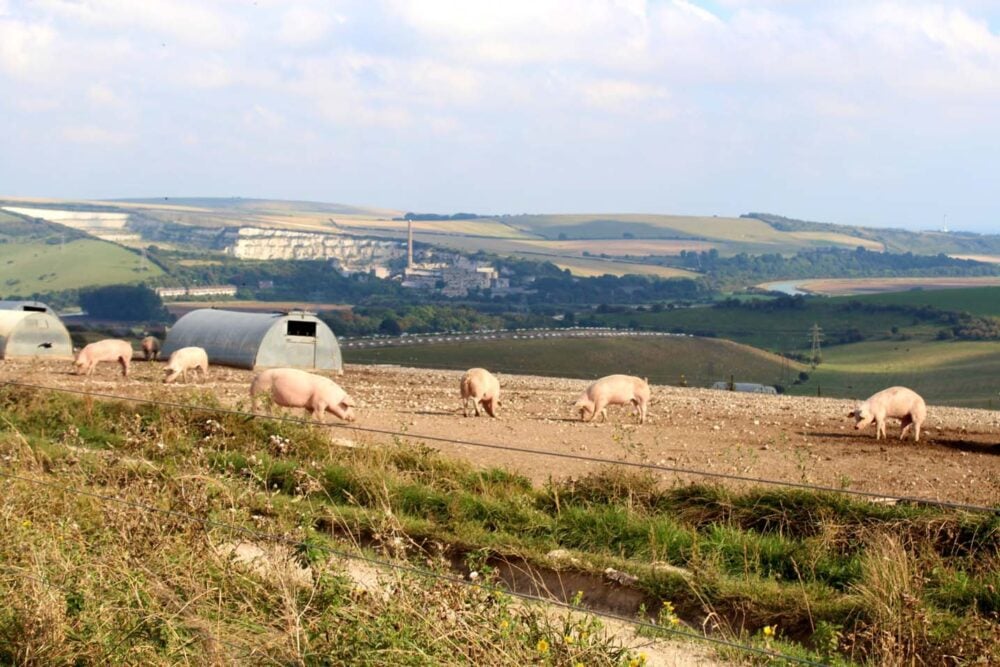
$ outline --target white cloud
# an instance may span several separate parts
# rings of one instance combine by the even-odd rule
[[[590,107],[616,113],[634,114],[657,118],[662,120],[673,116],[668,92],[662,87],[627,80],[599,79],[583,83],[580,87],[580,92],[585,103]]]
[[[58,37],[55,30],[45,25],[4,18],[0,14],[0,71],[16,77],[27,78],[39,71],[45,66],[49,58],[48,51]]]
[[[130,143],[135,139],[131,133],[119,130],[113,130],[90,124],[64,126],[60,134],[67,140],[74,143],[103,145],[107,144],[118,145]]]
[[[283,13],[277,33],[279,41],[291,45],[303,45],[315,43],[325,37],[334,25],[346,23],[344,15],[303,6],[293,6]]]
[[[228,49],[239,45],[245,32],[244,22],[239,13],[219,11],[202,3],[185,0],[40,0],[39,5],[44,8],[53,16],[90,27],[131,33],[137,29],[151,33],[163,40],[208,49]],[[159,46],[154,40],[148,40],[147,48]]]

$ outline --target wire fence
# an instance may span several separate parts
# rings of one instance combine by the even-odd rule
[[[249,419],[258,418],[284,422],[430,442],[439,442],[463,446],[588,463],[688,476],[843,495],[861,498],[938,507],[973,512],[1000,513],[1000,507],[996,507],[915,496],[906,496],[880,491],[868,491],[741,475],[635,461],[621,460],[563,452],[476,441],[388,429],[360,426],[349,423],[325,422],[281,415],[272,415],[214,406],[198,405],[67,388],[4,380],[0,384],[38,390],[44,390],[67,394],[145,404],[171,408],[237,416]]]
[[[424,441],[449,443],[455,445],[511,452],[528,455],[639,469],[657,472],[762,485],[767,485],[874,499],[902,502],[973,512],[999,513],[1000,508],[942,500],[839,488],[687,468],[613,459],[438,436],[333,422],[324,422],[281,415],[271,415],[213,406],[199,405],[59,387],[9,380],[3,380],[2,385],[110,400],[124,401],[176,409],[231,415],[251,419],[263,419]],[[506,589],[502,590],[491,584],[469,580],[458,576],[333,548],[326,545],[319,545],[321,549],[333,556],[367,563],[377,567],[508,594],[519,599],[552,605],[571,611],[590,614],[644,628],[774,659],[809,665],[823,664],[814,661],[687,630],[662,626],[642,620],[582,607],[556,599]],[[135,510],[168,516],[196,523],[206,530],[213,528],[251,539],[279,543],[298,548],[304,545],[298,540],[174,510],[168,510],[137,502],[0,471],[2,477],[96,499],[103,503],[113,503]]]

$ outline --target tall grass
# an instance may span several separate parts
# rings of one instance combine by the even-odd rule
[[[627,574],[649,613],[658,614],[668,601],[684,621],[750,639],[777,625],[782,640],[799,642],[810,650],[833,649],[850,659],[882,664],[890,660],[937,663],[949,656],[998,661],[997,634],[1000,517],[921,507],[873,505],[836,495],[784,490],[735,490],[709,485],[665,486],[654,476],[607,469],[577,480],[557,480],[538,488],[519,475],[498,469],[479,470],[414,443],[348,449],[330,446],[327,432],[302,425],[135,405],[86,401],[48,394],[0,389],[0,421],[10,426],[2,441],[6,465],[148,501],[158,506],[279,533],[309,548],[346,538],[422,564],[459,561],[471,554],[487,554],[487,560],[522,559],[535,568],[588,576],[597,583],[606,568]],[[133,572],[150,563],[160,585],[206,599],[189,610],[200,618],[251,618],[283,641],[316,642],[314,619],[286,597],[270,602],[268,617],[239,608],[200,607],[224,588],[217,573],[227,563],[212,551],[225,537],[170,517],[125,518],[135,514],[63,493],[47,499],[24,488],[5,498],[5,516],[18,518],[45,510],[47,528],[30,563],[21,556],[11,561],[39,575],[65,581],[65,560],[107,572]],[[66,515],[86,531],[70,543],[105,553],[68,552],[51,529]],[[88,589],[87,599],[133,600],[118,585]],[[171,651],[192,635],[173,618],[165,631],[186,639],[171,639],[155,650]],[[309,620],[301,632],[275,626],[274,618]],[[324,563],[321,549],[305,560],[315,569]],[[237,587],[229,593],[252,601],[252,594]],[[6,509],[21,493],[28,495],[17,508]],[[197,587],[181,573],[200,573]],[[192,396],[189,400],[211,405],[210,397]],[[239,644],[239,628],[224,632]]]

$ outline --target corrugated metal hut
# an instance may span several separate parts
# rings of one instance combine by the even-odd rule
[[[282,367],[333,370],[342,371],[342,356],[336,337],[327,325],[310,313],[299,311],[284,313],[250,313],[207,308],[191,311],[179,319],[167,333],[162,355],[167,356],[177,349],[190,346],[203,347],[208,355],[209,363],[248,369]]]
[[[73,359],[73,347],[69,332],[54,313],[36,310],[24,310],[0,309],[0,359],[40,357]]]
[[[52,313],[53,311],[44,303],[36,301],[18,300],[0,300],[0,310],[12,310],[38,312],[45,312]]]

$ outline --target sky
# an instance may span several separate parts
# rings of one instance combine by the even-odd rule
[[[525,213],[616,212],[733,215],[754,211],[848,224],[1000,231],[1000,1],[741,0],[0,0],[0,195],[75,198],[227,196],[313,200],[427,212]]]

